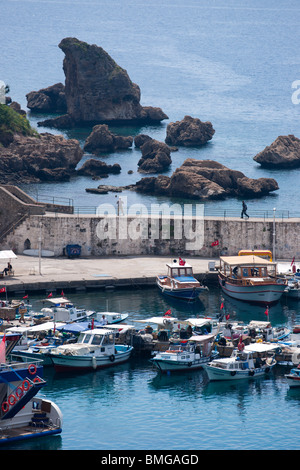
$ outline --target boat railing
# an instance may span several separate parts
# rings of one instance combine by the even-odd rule
[[[9,355],[11,361],[7,363],[1,363],[0,366],[0,370],[2,371],[16,369],[22,369],[26,368],[29,364],[33,364],[37,366],[41,366],[43,362],[43,360],[42,359],[34,358],[30,358],[23,356],[22,355],[22,351],[19,352],[21,353],[15,354],[13,353]],[[22,362],[19,359],[21,355],[23,358]]]

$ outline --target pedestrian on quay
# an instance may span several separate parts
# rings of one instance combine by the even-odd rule
[[[242,219],[244,214],[247,218],[249,218],[249,215],[247,213],[247,206],[245,202],[246,201],[242,201],[242,208],[241,217]]]

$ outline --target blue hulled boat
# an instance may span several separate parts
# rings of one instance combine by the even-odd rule
[[[156,283],[163,294],[167,296],[188,301],[195,300],[198,298],[200,293],[208,290],[208,288],[200,283],[194,276],[192,266],[180,258],[178,261],[174,259],[171,263],[167,263],[167,275],[158,275],[156,279]]]

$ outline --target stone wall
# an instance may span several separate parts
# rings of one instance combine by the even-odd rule
[[[25,240],[29,240],[32,249],[38,249],[41,221],[42,241],[42,249],[53,251],[56,256],[62,256],[67,244],[79,244],[82,248],[82,256],[160,255],[181,256],[201,256],[209,258],[217,258],[220,254],[227,255],[234,255],[241,249],[269,249],[273,251],[273,219],[264,220],[260,219],[242,220],[238,218],[205,217],[205,219],[193,217],[180,218],[175,217],[163,219],[159,216],[147,217],[123,217],[111,216],[47,214],[42,216],[32,215],[25,220],[14,232],[9,235],[1,249],[12,249],[19,254],[23,253]],[[277,219],[275,224],[276,242],[276,259],[300,259],[300,245],[299,241],[300,219]],[[218,241],[219,245],[211,246],[214,241]]]

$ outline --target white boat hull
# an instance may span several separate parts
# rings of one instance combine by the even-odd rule
[[[300,387],[300,376],[295,376],[290,374],[286,374],[288,375],[285,375],[286,381],[290,388],[296,388]]]
[[[241,286],[230,283],[223,279],[223,280],[219,278],[219,283],[224,293],[225,293],[229,296],[238,300],[261,304],[269,305],[275,303],[279,301],[287,285],[281,283],[275,284],[267,284],[248,286]]]
[[[109,367],[126,362],[130,357],[133,348],[129,346],[116,346],[117,354],[108,355],[94,356],[93,354],[89,355],[79,356],[73,355],[75,356],[60,354],[50,354],[51,359],[54,366],[55,370],[60,372],[67,371],[78,370],[76,371],[85,370],[94,370],[102,368]]]
[[[253,378],[265,375],[269,373],[274,366],[273,365],[265,367],[252,369],[238,370],[222,369],[208,364],[204,366],[210,381],[236,380]]]

